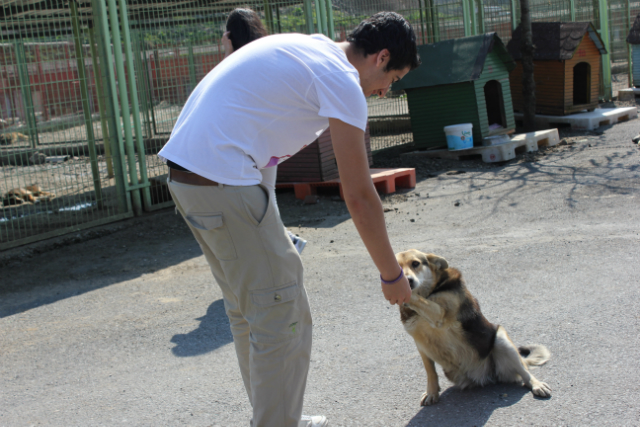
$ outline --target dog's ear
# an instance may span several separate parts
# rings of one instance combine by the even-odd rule
[[[433,254],[427,254],[427,259],[429,263],[435,265],[439,270],[443,270],[448,268],[448,262],[443,258]]]

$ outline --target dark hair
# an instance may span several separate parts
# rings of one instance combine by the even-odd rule
[[[394,12],[380,12],[361,22],[348,36],[347,40],[355,45],[358,50],[363,52],[364,56],[377,53],[384,49],[388,49],[390,53],[390,59],[385,71],[396,70],[401,70],[409,66],[411,70],[417,68],[421,63],[417,51],[416,36],[410,24],[400,15]]]
[[[268,34],[266,29],[263,25],[257,13],[250,9],[236,8],[229,15],[226,24],[226,30],[230,32],[229,39],[231,40],[234,51],[239,49],[248,43],[264,36]]]

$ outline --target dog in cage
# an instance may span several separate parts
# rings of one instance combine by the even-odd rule
[[[25,141],[28,141],[28,136],[18,132],[7,132],[9,133],[0,134],[0,145],[10,145],[14,143]]]
[[[14,188],[3,194],[2,199],[3,206],[11,206],[27,204],[33,204],[50,201],[55,198],[55,194],[45,191],[37,184],[33,184],[22,188]]]

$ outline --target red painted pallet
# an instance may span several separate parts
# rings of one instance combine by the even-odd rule
[[[377,190],[383,194],[390,194],[396,192],[396,187],[405,188],[415,188],[416,184],[416,176],[414,168],[396,168],[394,169],[370,169],[371,178]],[[340,196],[344,201],[344,198],[341,181],[339,178],[322,182],[306,182],[278,183],[275,188],[294,188],[296,198],[303,199],[309,195],[316,194],[317,187],[339,187]]]

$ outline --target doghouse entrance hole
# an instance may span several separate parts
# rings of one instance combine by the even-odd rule
[[[515,154],[518,155],[525,154],[527,149],[526,145],[521,145],[523,146],[517,147],[515,149]]]
[[[506,118],[504,110],[504,105],[502,93],[502,85],[496,80],[489,80],[484,87],[484,91],[489,128],[491,132],[491,126],[498,125],[504,129],[506,126]]]
[[[482,160],[482,155],[480,154],[475,154],[473,155],[462,155],[458,157],[458,160],[461,161],[478,160]]]
[[[576,105],[590,103],[591,87],[591,67],[589,63],[581,62],[574,66],[573,71],[573,104]]]
[[[545,147],[549,146],[549,139],[547,138],[545,138],[538,141],[537,140],[537,144],[538,148]]]
[[[618,122],[622,122],[630,120],[629,119],[629,115],[626,115],[622,116],[618,118]]]

